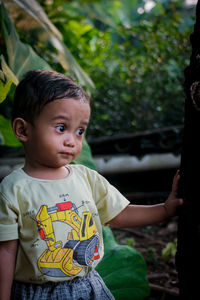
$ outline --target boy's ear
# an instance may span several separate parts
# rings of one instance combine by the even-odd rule
[[[28,122],[26,121],[22,118],[16,118],[13,122],[13,129],[14,133],[18,140],[20,140],[22,142],[26,142],[28,139]]]

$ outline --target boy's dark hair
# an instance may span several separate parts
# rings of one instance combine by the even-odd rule
[[[33,124],[35,119],[39,115],[43,108],[46,104],[55,100],[66,98],[73,98],[78,100],[82,100],[90,104],[90,99],[86,92],[76,83],[72,79],[67,77],[63,74],[52,71],[36,70],[31,70],[26,73],[16,88],[15,93],[12,114],[12,122],[15,118],[20,117],[29,122]]]

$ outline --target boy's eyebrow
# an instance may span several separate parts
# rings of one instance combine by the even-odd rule
[[[65,115],[59,115],[52,118],[53,122],[55,120],[62,119],[66,120],[70,120],[70,118]]]
[[[90,121],[82,121],[81,124],[82,125],[88,126],[89,122]]]
[[[70,118],[68,116],[64,115],[59,115],[54,117],[53,116],[52,121],[61,120],[70,121]],[[89,122],[89,119],[88,121],[84,120],[80,122],[82,123],[80,124],[87,126],[88,126]]]

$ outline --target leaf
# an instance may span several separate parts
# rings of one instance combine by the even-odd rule
[[[9,16],[2,2],[0,6],[1,8],[0,14],[1,14],[2,25],[5,43],[6,45],[8,58],[9,66],[18,79],[26,72],[31,69],[40,69],[51,70],[51,68],[42,58],[38,56],[30,46],[21,42],[13,24],[11,21]]]
[[[2,54],[0,57],[2,70],[4,75],[7,79],[8,80],[12,80],[12,82],[16,85],[17,85],[19,81],[18,79],[12,71],[8,66]]]
[[[118,245],[115,240],[111,230],[108,226],[103,228],[103,233],[105,250],[105,254],[101,262],[97,267],[97,271],[99,272],[109,289],[110,289],[116,300],[142,300],[149,295],[149,287],[147,278],[146,273],[146,265],[144,260],[139,252],[131,247],[122,245]]]
[[[58,30],[52,23],[42,8],[37,1],[33,0],[4,0],[5,5],[6,7],[9,11],[11,15],[15,18],[18,23],[19,27],[25,30],[26,31],[32,29],[42,31],[48,31],[53,33],[58,39],[62,40],[62,36],[60,32]],[[46,38],[45,35],[44,38]]]
[[[82,2],[81,7],[78,2],[74,2],[74,5],[79,12],[80,13],[82,14],[87,13],[91,19],[95,19],[100,21],[105,24],[116,29],[117,29],[117,26],[113,21],[111,17],[110,15],[109,17],[108,11],[106,11],[104,7],[102,7],[101,3],[83,3]]]
[[[0,103],[2,103],[6,98],[11,86],[12,82],[12,80],[7,81],[5,84],[0,80]]]
[[[94,84],[90,78],[83,70],[72,55],[67,47],[62,40],[62,35],[50,21],[40,5],[34,0],[6,0],[5,2],[12,16],[14,16],[16,21],[16,26],[22,29],[24,33],[27,33],[35,37],[35,39],[48,47],[51,46],[56,50],[56,54],[59,61],[63,68],[78,80],[81,86],[86,86],[90,93],[94,88]],[[17,16],[20,16],[23,15],[23,21],[17,23]],[[56,55],[53,52],[52,55]]]
[[[86,140],[85,138],[83,141],[83,147],[81,152],[77,159],[72,163],[80,164],[84,165],[90,168],[95,170],[96,169],[90,148]]]
[[[170,257],[174,257],[176,255],[177,249],[177,239],[173,239],[175,240],[172,242],[167,243],[166,247],[162,250],[162,257],[165,259],[169,259]]]
[[[11,124],[11,121],[7,119],[1,115],[0,116],[0,144],[6,146],[13,147],[17,147],[21,146],[21,143],[18,141],[13,132]]]

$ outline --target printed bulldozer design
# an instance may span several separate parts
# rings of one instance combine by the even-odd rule
[[[90,266],[94,260],[99,258],[98,247],[99,249],[99,239],[96,227],[91,215],[89,211],[82,214],[82,218],[78,215],[78,211],[75,205],[71,202],[57,203],[54,207],[49,208],[45,205],[41,206],[36,218],[38,226],[38,230],[42,239],[45,241],[48,247],[42,254],[38,260],[38,266],[41,272],[46,275],[55,277],[74,276],[80,272],[83,266]],[[53,222],[63,222],[72,227],[71,231],[68,234],[68,240],[64,246],[63,245],[62,241],[56,241],[53,224]]]

